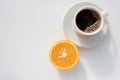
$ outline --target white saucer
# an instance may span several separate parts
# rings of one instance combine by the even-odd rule
[[[95,4],[87,2],[82,2],[80,3],[79,3],[70,8],[67,12],[64,18],[63,25],[64,32],[67,38],[75,44],[80,47],[91,47],[96,45],[102,41],[104,40],[104,36],[106,35],[108,27],[107,22],[105,21],[102,29],[99,33],[93,36],[87,37],[83,37],[79,35],[77,35],[73,28],[72,23],[73,18],[75,13],[79,8],[87,5],[88,7],[89,5],[92,6],[96,7],[102,11],[102,9],[98,6]]]

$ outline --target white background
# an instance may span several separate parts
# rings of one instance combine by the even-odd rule
[[[64,16],[68,9],[75,4],[81,1],[87,1],[85,0],[0,0],[0,80],[120,80],[120,35],[119,37],[120,31],[120,1],[118,0],[89,0],[97,4],[104,9],[107,9],[109,13],[108,20],[109,18],[109,28],[108,33],[103,43],[102,43],[95,47],[86,49],[84,48],[79,48],[80,54],[80,59],[76,67],[70,70],[66,71],[57,70],[49,61],[49,55],[48,57],[50,47],[53,43],[57,41],[62,39],[66,39],[65,35],[64,35],[62,23],[64,18]]]

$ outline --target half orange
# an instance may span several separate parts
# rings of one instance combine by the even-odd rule
[[[65,69],[69,69],[75,66],[78,61],[79,55],[77,47],[71,42],[67,40],[61,40],[57,42],[51,47],[49,55],[51,63],[56,67],[60,69],[67,70]]]

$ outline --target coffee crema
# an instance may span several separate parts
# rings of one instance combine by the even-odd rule
[[[101,22],[101,18],[99,14],[99,13],[92,9],[84,9],[78,13],[76,17],[76,24],[79,29],[84,32],[89,33],[95,32],[100,26]]]

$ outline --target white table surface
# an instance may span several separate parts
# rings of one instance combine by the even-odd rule
[[[70,70],[66,71],[57,70],[49,61],[49,55],[48,57],[50,47],[53,43],[57,41],[62,39],[66,39],[65,35],[64,35],[62,23],[64,18],[64,16],[68,9],[75,4],[81,1],[87,1],[85,0],[0,0],[0,80],[120,80],[120,35],[119,37],[120,31],[120,1],[118,0],[89,0],[92,2],[96,3],[104,9],[107,9],[109,13],[109,30],[107,36],[104,41],[104,42],[99,45],[95,47],[86,49],[84,48],[79,48],[80,54],[80,59],[76,67]]]

